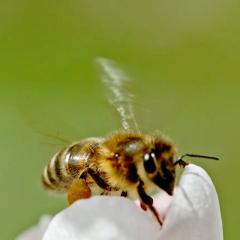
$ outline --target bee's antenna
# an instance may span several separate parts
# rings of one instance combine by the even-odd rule
[[[181,166],[185,167],[188,163],[183,160],[186,157],[201,158],[216,160],[219,160],[219,158],[214,156],[201,155],[197,154],[185,154],[181,156],[180,157],[174,164],[175,165],[179,164]]]
[[[203,158],[215,160],[219,160],[219,158],[214,156],[201,155],[195,154],[185,154],[183,155],[179,158],[183,160],[184,157],[190,157],[199,158]]]

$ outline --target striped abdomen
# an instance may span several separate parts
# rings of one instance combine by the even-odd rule
[[[48,164],[45,168],[42,177],[42,182],[44,186],[47,190],[56,192],[61,193],[65,193],[69,188],[74,178],[79,177],[80,173],[87,167],[91,161],[91,159],[95,157],[98,146],[103,140],[100,138],[89,138],[73,144],[69,146],[61,151],[55,154]]]

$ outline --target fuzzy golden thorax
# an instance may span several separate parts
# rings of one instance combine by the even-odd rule
[[[127,132],[125,131],[116,133],[106,139],[103,143],[101,155],[102,160],[99,164],[101,170],[105,172],[107,176],[109,185],[117,188],[128,191],[136,187],[140,181],[143,181],[145,188],[149,188],[155,185],[166,191],[168,194],[172,195],[175,181],[175,166],[173,161],[176,154],[175,148],[171,143],[164,139],[147,134],[132,132]]]

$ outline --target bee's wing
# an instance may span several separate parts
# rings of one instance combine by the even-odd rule
[[[114,61],[104,58],[97,58],[97,64],[101,67],[102,73],[101,79],[106,88],[108,92],[108,102],[114,106],[121,117],[122,127],[126,130],[130,130],[130,129],[134,130],[139,131],[139,129],[135,117],[133,109],[133,94],[129,93],[126,89],[126,83],[130,82],[130,78],[126,74]]]
[[[44,112],[36,111],[36,109],[41,109],[41,107],[38,107],[37,102],[34,108],[30,106],[26,103],[23,104],[19,103],[18,108],[19,114],[23,120],[26,126],[31,129],[36,136],[39,144],[43,145],[46,148],[52,151],[57,151],[61,148],[65,147],[65,146],[70,144],[78,139],[77,136],[78,131],[65,122],[56,112],[44,109]],[[44,118],[47,114],[48,118]]]

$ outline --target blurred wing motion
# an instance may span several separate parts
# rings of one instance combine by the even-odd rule
[[[131,81],[126,74],[119,67],[114,61],[104,58],[97,58],[97,64],[101,67],[102,73],[101,79],[105,86],[108,91],[108,101],[115,107],[117,111],[121,116],[122,126],[125,130],[130,130],[130,129],[139,131],[139,129],[135,117],[132,104],[133,100],[133,95],[126,91],[125,87],[127,82]]]

